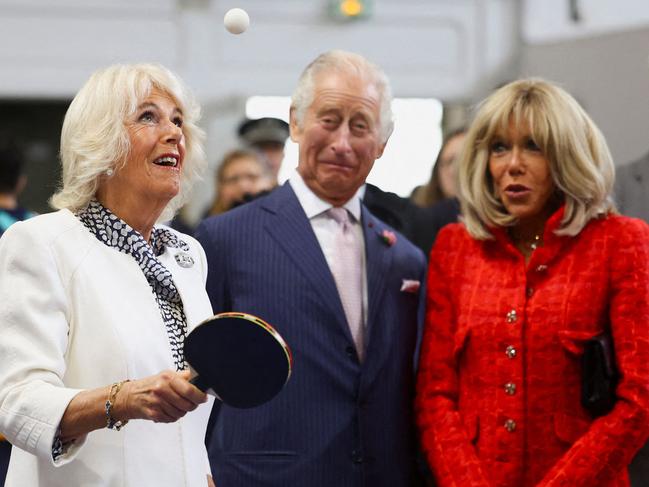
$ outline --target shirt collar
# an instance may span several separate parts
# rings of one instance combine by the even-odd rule
[[[295,169],[289,178],[289,182],[308,218],[311,219],[329,210],[334,205],[323,200],[319,197],[307,186],[299,172]],[[364,190],[364,184],[342,207],[348,210],[352,215],[356,221],[360,221],[361,213],[361,200],[360,195]]]

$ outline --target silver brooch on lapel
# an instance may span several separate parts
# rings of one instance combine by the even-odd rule
[[[175,259],[179,266],[186,268],[192,267],[194,264],[194,259],[188,254],[184,252],[180,252],[174,255]]]

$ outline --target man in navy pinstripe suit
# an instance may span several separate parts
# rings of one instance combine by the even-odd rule
[[[219,487],[351,487],[412,486],[415,478],[415,439],[412,417],[412,404],[415,354],[419,332],[418,316],[426,262],[421,251],[368,212],[359,198],[368,172],[382,153],[392,129],[391,98],[388,80],[379,68],[356,54],[333,50],[318,57],[303,73],[292,98],[290,131],[292,139],[299,144],[299,166],[288,182],[267,196],[200,224],[197,235],[207,253],[209,268],[207,288],[215,312],[235,310],[256,314],[275,326],[293,350],[294,372],[283,392],[266,404],[250,410],[238,410],[225,406],[215,407],[207,440],[215,483]],[[330,218],[330,208],[343,208],[359,245],[359,289],[353,289],[359,297],[360,336],[350,326],[334,272],[336,261],[336,222]]]

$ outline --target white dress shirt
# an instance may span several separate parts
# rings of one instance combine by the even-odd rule
[[[298,171],[294,170],[289,178],[289,182],[309,220],[331,271],[334,258],[335,235],[338,230],[338,223],[332,218],[328,216],[327,212],[333,205],[319,198],[306,184]],[[366,253],[364,242],[364,235],[361,220],[361,195],[365,189],[363,185],[351,199],[346,202],[342,207],[348,210],[352,217],[349,221],[353,221],[353,230],[360,242],[363,242],[361,267],[363,287],[362,291],[363,311],[363,325],[367,327],[367,313],[368,307],[367,284]]]

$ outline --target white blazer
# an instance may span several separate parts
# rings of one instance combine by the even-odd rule
[[[95,486],[110,487],[179,486],[206,487],[209,468],[204,437],[212,399],[172,425],[134,419],[120,431],[104,429],[93,431],[78,441],[54,463],[52,459],[52,443],[61,418],[70,400],[81,390],[107,386],[117,381],[142,378],[174,367],[168,336],[153,293],[141,269],[132,257],[102,243],[67,209],[14,224],[0,239],[0,430],[14,446],[5,487],[46,487]],[[180,235],[190,245],[194,266],[187,268],[179,266],[174,257],[178,249],[168,248],[159,259],[170,271],[182,298],[189,330],[213,313],[205,289],[207,270],[205,255],[199,243],[189,236]]]

